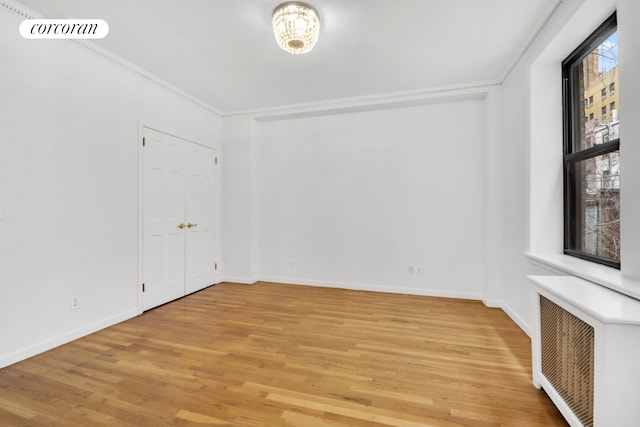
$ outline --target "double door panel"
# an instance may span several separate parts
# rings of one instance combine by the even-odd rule
[[[215,225],[216,199],[215,150],[160,132],[145,128],[143,203],[143,272],[145,287],[143,295],[143,309],[146,310],[196,291],[214,283],[216,274],[215,268],[216,256],[216,229]]]

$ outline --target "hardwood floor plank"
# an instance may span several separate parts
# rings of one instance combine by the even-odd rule
[[[21,404],[17,402],[4,399],[0,396],[0,408],[6,413],[10,413],[19,417],[23,419],[29,419],[34,418],[38,413]]]
[[[486,308],[482,302],[265,283],[242,285],[226,283],[209,288],[40,355],[0,370],[0,426],[226,426],[261,427],[273,426],[332,427],[359,426],[542,427],[567,426],[545,393],[534,388],[531,382],[530,340],[501,310]]]
[[[184,410],[180,410],[176,415],[176,419],[189,421],[200,424],[205,425],[224,426],[233,427],[233,425],[228,421],[218,419],[208,416],[189,411]]]

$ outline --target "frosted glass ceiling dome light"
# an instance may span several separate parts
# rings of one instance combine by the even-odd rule
[[[273,28],[275,37],[278,44],[283,50],[293,54],[303,54],[309,52],[313,47],[317,41],[319,32],[320,22],[318,14],[313,7],[307,4],[299,2],[288,2],[280,5],[273,11]]]

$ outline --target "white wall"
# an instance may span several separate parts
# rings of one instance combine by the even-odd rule
[[[244,202],[226,209],[227,216],[247,209],[225,243],[236,249],[233,255],[252,260],[237,272],[249,282],[258,278],[302,283],[429,294],[465,295],[481,298],[490,305],[501,305],[526,333],[531,331],[533,293],[527,274],[567,274],[567,270],[531,262],[525,252],[562,253],[562,214],[560,62],[614,10],[618,8],[621,74],[621,118],[635,116],[636,112],[639,29],[633,24],[639,16],[639,5],[632,0],[565,0],[499,89],[490,90],[473,114],[483,119],[472,132],[480,150],[477,164],[465,159],[455,170],[466,169],[483,181],[474,183],[482,207],[473,210],[483,232],[476,236],[481,243],[469,248],[450,239],[440,254],[432,252],[427,243],[438,239],[456,220],[439,218],[411,194],[443,170],[421,167],[430,161],[417,140],[429,140],[434,110],[447,116],[436,121],[452,129],[450,118],[470,107],[466,102],[442,102],[423,107],[256,122],[247,117],[233,118],[235,135],[246,134],[235,141],[225,141],[225,152],[244,157],[242,179],[225,187],[225,195],[239,191]],[[640,199],[635,196],[640,185],[640,171],[634,167],[640,155],[640,145],[632,143],[640,132],[638,121],[627,120],[624,125],[622,152],[627,166],[623,172],[623,269],[619,280],[638,277],[640,250]],[[406,264],[422,265],[430,275],[423,279],[406,275]],[[445,226],[430,236],[424,224],[441,221]],[[470,284],[464,270],[474,274],[478,288]],[[457,258],[450,256],[454,247],[459,250]],[[235,235],[244,247],[231,241]]]
[[[224,219],[223,240],[223,251],[225,280],[242,283],[252,283],[256,281],[252,261],[253,248],[252,239],[252,217],[254,216],[252,200],[252,151],[254,121],[249,118],[242,116],[226,118],[224,124],[224,160],[222,164],[224,177],[223,196],[224,201],[223,214]]]
[[[557,193],[552,193],[546,206],[530,189],[530,150],[544,134],[532,129],[532,111],[546,106],[533,88],[557,86],[555,77],[532,79],[532,74],[546,69],[550,76],[573,42],[575,46],[596,27],[577,15],[584,10],[597,10],[593,22],[601,22],[616,6],[619,12],[621,113],[623,124],[623,265],[629,278],[640,276],[640,206],[640,168],[635,167],[640,156],[640,145],[625,141],[640,140],[639,108],[640,42],[640,4],[633,0],[565,0],[553,19],[501,87],[488,90],[484,99],[441,100],[411,107],[313,113],[303,117],[260,120],[248,116],[225,118],[223,159],[224,273],[227,279],[251,283],[257,279],[423,294],[482,298],[492,305],[501,305],[527,333],[531,324],[531,288],[525,275],[551,272],[530,262],[524,253],[532,248],[557,251]],[[16,30],[22,18],[0,6],[0,354],[0,366],[138,313],[138,122],[220,149],[222,121],[216,114],[135,73],[72,42],[23,40]],[[81,309],[70,311],[70,296],[80,296]],[[421,266],[424,275],[407,275],[407,265]],[[538,228],[530,229],[530,217],[543,218]],[[552,184],[558,180],[553,173],[545,179]]]
[[[140,75],[71,41],[53,40],[23,40],[17,31],[23,17],[0,6],[0,160],[0,367],[138,313],[138,178],[139,122],[214,147],[220,146],[222,122],[216,114]],[[72,312],[70,305],[71,296],[80,297],[80,308]]]
[[[508,201],[503,208],[509,215],[505,216],[503,249],[501,255],[504,266],[502,288],[504,308],[528,332],[532,321],[532,288],[525,276],[529,274],[586,274],[594,278],[603,278],[635,294],[640,273],[640,196],[640,170],[637,166],[640,159],[640,123],[632,118],[640,115],[640,105],[636,102],[640,95],[640,85],[637,77],[640,73],[640,28],[637,24],[640,13],[640,4],[635,0],[565,0],[552,20],[503,84],[503,104],[504,130],[502,155],[504,161],[503,198]],[[625,133],[621,133],[621,150],[623,162],[621,171],[622,272],[562,255],[562,139],[560,62],[565,58],[617,8],[618,14],[620,73],[620,119]],[[544,265],[532,262],[525,255],[525,251],[554,261]]]
[[[230,177],[225,170],[226,227],[231,219],[246,223],[225,236],[225,274],[283,282],[409,293],[480,298],[484,284],[485,214],[484,100],[476,99],[417,106],[335,114],[330,112],[308,117],[255,122],[245,118],[227,119],[225,146],[226,163],[243,164],[242,174]],[[248,244],[256,252],[254,266],[242,269],[234,258],[250,258]],[[408,275],[408,265],[421,267],[423,275]],[[230,265],[238,266],[237,273],[230,273]],[[248,209],[252,218],[245,218]]]
[[[501,274],[498,280],[501,288],[502,306],[524,331],[531,334],[531,286],[525,276],[529,274],[543,274],[544,272],[531,265],[523,255],[527,250],[528,208],[527,173],[528,169],[527,144],[529,128],[528,119],[529,110],[528,81],[528,69],[521,63],[513,71],[502,87],[503,103],[501,107],[503,112],[501,125],[503,132],[501,152],[502,160],[500,186],[503,203],[494,207],[495,211],[502,211],[503,219],[501,226],[502,230],[496,256],[501,260],[500,265]]]
[[[623,267],[623,275],[640,281],[640,166],[640,119],[640,104],[638,100],[640,96],[640,25],[640,2],[633,0],[618,0],[618,17],[620,52],[620,86],[622,91],[620,95],[620,119],[625,128],[621,132],[621,173],[625,174],[621,176],[621,226],[622,242],[621,263]]]

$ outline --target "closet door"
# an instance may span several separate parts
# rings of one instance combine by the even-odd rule
[[[149,309],[185,295],[185,239],[186,235],[185,212],[185,161],[186,149],[184,141],[166,134],[144,128],[145,145],[144,149],[143,204],[143,275],[144,279],[143,310]]]
[[[215,150],[192,143],[188,145],[186,157],[186,219],[187,223],[186,240],[186,294],[191,293],[204,288],[214,283],[217,269],[215,224],[216,216],[216,179],[215,168],[217,163]]]

